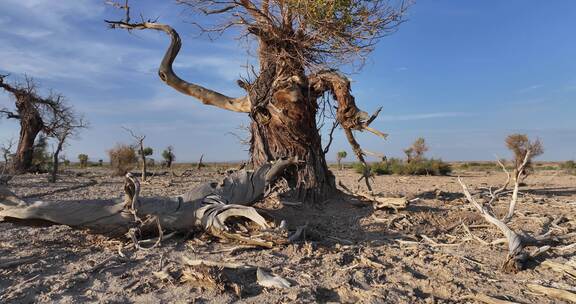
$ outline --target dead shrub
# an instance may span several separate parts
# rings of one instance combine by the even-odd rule
[[[128,145],[122,144],[117,144],[114,148],[108,151],[110,159],[110,163],[111,167],[114,171],[114,174],[118,176],[122,176],[134,168],[137,162],[137,156],[134,148]]]
[[[514,176],[520,176],[520,179],[523,180],[530,174],[534,171],[532,160],[539,155],[543,154],[544,150],[542,142],[538,139],[531,141],[526,134],[511,134],[505,140],[507,148],[513,152],[514,158]],[[518,169],[523,162],[526,155],[530,151],[529,157],[526,165],[520,175],[517,174]]]

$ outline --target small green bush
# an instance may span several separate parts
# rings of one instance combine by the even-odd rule
[[[451,166],[439,159],[429,159],[413,160],[410,162],[406,162],[400,159],[392,158],[386,161],[370,164],[371,172],[377,175],[388,175],[392,174],[401,175],[432,175],[437,176],[450,174],[452,170]],[[356,173],[362,174],[363,170],[363,167],[361,163],[355,163],[353,167]]]

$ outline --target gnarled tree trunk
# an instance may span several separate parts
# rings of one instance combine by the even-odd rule
[[[261,70],[260,75],[254,83],[247,86],[251,103],[251,133],[250,150],[252,163],[256,167],[274,159],[292,157],[296,157],[304,163],[287,176],[294,189],[291,196],[296,199],[316,201],[325,199],[329,193],[333,193],[336,188],[334,175],[329,171],[326,163],[316,122],[316,114],[318,109],[316,92],[312,92],[302,66],[293,61],[266,60],[266,58],[278,58],[278,56],[270,56],[271,53],[280,51],[267,48],[267,44],[261,41]]]
[[[52,171],[49,180],[49,182],[55,183],[56,182],[59,169],[59,155],[63,148],[64,143],[66,139],[65,135],[64,137],[58,138],[58,143],[56,149],[53,154],[53,162]]]
[[[181,47],[181,41],[177,32],[170,26],[154,22],[130,23],[128,17],[126,21],[108,21],[111,26],[127,29],[151,29],[165,32],[170,36],[171,42],[162,60],[158,73],[162,81],[180,92],[196,98],[205,104],[231,111],[249,113],[251,120],[251,162],[257,167],[275,159],[292,157],[304,162],[298,168],[286,175],[293,189],[291,197],[312,202],[322,200],[336,189],[334,177],[327,166],[319,132],[316,122],[317,100],[326,92],[331,92],[338,103],[336,119],[345,131],[347,137],[360,161],[365,165],[365,178],[367,187],[371,190],[368,180],[369,170],[365,163],[362,150],[352,134],[352,130],[367,130],[383,137],[387,135],[368,127],[379,111],[371,117],[357,108],[353,97],[350,93],[350,84],[347,78],[331,70],[306,75],[304,63],[290,56],[295,50],[288,45],[262,35],[259,45],[260,72],[253,84],[239,81],[239,85],[248,92],[247,96],[236,98],[229,97],[217,92],[183,80],[174,73],[172,65]]]
[[[17,150],[13,160],[13,169],[14,173],[24,173],[30,171],[32,165],[34,149],[34,143],[37,136],[41,131],[44,125],[41,116],[31,103],[25,100],[23,101],[18,100],[16,104],[20,115],[20,135]]]

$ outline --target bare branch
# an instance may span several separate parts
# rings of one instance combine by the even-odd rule
[[[517,168],[516,172],[516,176],[514,178],[514,187],[512,197],[512,199],[509,206],[509,209],[507,215],[501,220],[505,223],[507,223],[512,219],[518,198],[519,186],[520,182],[520,178],[523,173],[524,170],[530,159],[531,155],[531,151],[527,150],[523,161],[521,165]]]
[[[338,121],[335,120],[333,123],[333,124],[329,133],[329,140],[326,146],[323,151],[324,154],[327,154],[329,151],[331,144],[333,140],[333,134],[335,130],[339,124]]]
[[[319,97],[327,91],[331,92],[338,103],[336,120],[343,128],[347,139],[352,147],[357,158],[362,163],[364,168],[362,177],[365,181],[367,188],[372,191],[369,181],[371,175],[369,166],[365,162],[363,151],[353,135],[352,130],[367,130],[385,139],[387,135],[379,131],[369,127],[369,125],[377,117],[381,110],[381,108],[376,111],[372,116],[368,117],[367,113],[362,111],[356,106],[354,98],[350,92],[350,81],[344,76],[333,70],[325,70],[309,76],[311,89],[313,96]]]
[[[485,208],[480,205],[472,196],[466,186],[458,176],[458,180],[468,201],[475,207],[488,222],[498,227],[505,236],[508,241],[509,252],[507,260],[504,265],[512,266],[518,270],[523,269],[523,264],[528,256],[522,252],[524,245],[520,236],[512,230],[503,222],[499,220]]]
[[[4,114],[5,115],[7,119],[20,119],[20,115],[17,114],[11,111],[9,111],[5,109],[0,109],[0,114]]]
[[[162,60],[158,73],[161,80],[181,93],[192,96],[196,98],[205,104],[214,106],[231,111],[249,113],[251,107],[249,98],[247,96],[238,98],[231,98],[220,93],[183,80],[174,73],[172,65],[180,50],[181,46],[181,40],[179,35],[171,26],[150,21],[139,23],[130,23],[128,14],[125,21],[105,21],[113,28],[119,28],[129,30],[139,30],[150,29],[164,32],[171,38],[171,42]],[[128,10],[129,8],[126,1],[126,5],[123,9]]]
[[[141,178],[144,183],[146,181],[147,173],[146,155],[144,147],[144,139],[147,137],[144,135],[138,135],[132,130],[126,127],[121,127],[126,131],[135,139],[138,149],[141,160]]]
[[[553,236],[550,231],[546,233],[536,236],[531,236],[525,233],[520,234],[515,232],[507,226],[505,221],[497,219],[495,215],[487,208],[479,204],[459,177],[458,180],[462,188],[466,198],[481,214],[485,220],[494,225],[504,234],[508,242],[508,256],[502,267],[506,271],[514,271],[523,270],[528,259],[533,258],[550,248],[545,246],[539,248],[530,254],[523,251],[526,246],[541,246],[547,243],[553,242],[557,242],[562,239],[574,237],[576,233],[570,233],[558,236]],[[515,202],[515,198],[512,198],[510,205],[510,217],[513,215]],[[498,198],[498,192],[491,193],[492,198],[489,203]],[[517,187],[518,181],[515,182]]]

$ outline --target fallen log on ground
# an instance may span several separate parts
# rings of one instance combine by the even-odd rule
[[[175,197],[139,197],[140,184],[131,174],[127,174],[124,200],[119,200],[29,201],[22,200],[4,186],[0,186],[0,218],[8,219],[13,218],[18,219],[22,222],[40,220],[86,229],[99,233],[116,236],[128,233],[134,240],[136,234],[158,230],[161,239],[163,230],[187,232],[196,228],[200,228],[217,237],[235,239],[255,245],[270,247],[272,242],[233,232],[227,225],[228,219],[239,218],[247,220],[264,230],[272,230],[273,226],[250,205],[261,199],[265,192],[288,166],[296,164],[298,160],[288,159],[266,164],[253,171],[240,170],[226,177],[220,182],[205,183],[185,193]]]

